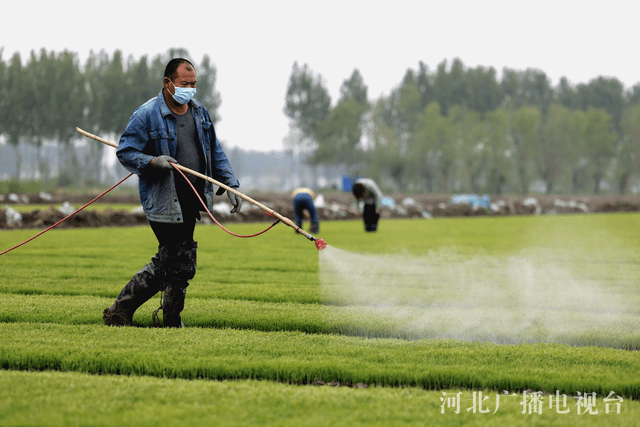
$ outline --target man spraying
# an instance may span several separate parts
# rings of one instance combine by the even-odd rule
[[[140,200],[147,218],[159,244],[158,250],[149,263],[136,273],[122,290],[113,305],[105,309],[103,316],[106,325],[131,326],[134,311],[158,292],[164,291],[162,304],[164,327],[182,327],[181,313],[183,309],[187,287],[196,272],[197,243],[193,240],[196,221],[200,219],[200,202],[187,181],[174,172],[171,163],[178,164],[213,178],[231,188],[239,188],[239,183],[217,138],[210,115],[204,106],[193,98],[196,92],[196,70],[187,59],[175,58],[168,63],[165,70],[162,89],[157,97],[150,100],[135,110],[119,142],[118,159],[127,170],[138,175]],[[214,187],[212,183],[190,175],[189,179],[209,209],[213,209]],[[235,214],[241,210],[242,199],[231,192],[227,192]],[[221,187],[216,194],[220,195],[225,191]]]

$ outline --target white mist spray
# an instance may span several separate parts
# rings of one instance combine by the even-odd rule
[[[576,279],[567,268],[558,263],[551,262],[548,255],[529,250],[515,256],[499,257],[482,256],[464,257],[453,252],[443,251],[422,256],[357,254],[329,247],[320,252],[320,274],[324,303],[348,307],[350,311],[358,311],[364,325],[387,325],[391,322],[401,338],[447,338],[500,343],[557,342],[579,345],[594,345],[626,347],[640,335],[640,320],[635,307],[628,307],[619,294],[594,281]]]

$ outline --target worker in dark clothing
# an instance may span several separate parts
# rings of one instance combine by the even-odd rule
[[[295,223],[298,227],[302,227],[302,223],[306,213],[310,219],[310,233],[319,233],[319,221],[317,212],[314,203],[316,196],[312,190],[308,188],[303,187],[297,189],[292,192],[292,198],[295,214]]]
[[[355,181],[352,190],[355,198],[356,208],[357,209],[363,212],[363,219],[365,227],[365,231],[370,232],[376,232],[380,215],[380,209],[382,205],[382,198],[383,196],[381,191],[373,180],[368,178],[360,178]]]

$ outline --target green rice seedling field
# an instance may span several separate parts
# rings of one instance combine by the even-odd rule
[[[111,304],[125,283],[155,254],[157,243],[149,227],[54,230],[0,258],[0,425],[377,425],[640,425],[640,214],[610,214],[421,220],[383,220],[376,234],[365,233],[360,221],[323,222],[319,234],[330,246],[322,251],[283,224],[253,239],[237,239],[215,226],[197,226],[198,272],[188,289],[183,318],[186,329],[153,329],[151,315],[160,303],[157,295],[135,312],[133,328],[109,328],[102,323],[102,310]],[[0,252],[33,236],[36,230],[0,231]],[[265,224],[232,224],[233,231],[245,234],[261,230]]]

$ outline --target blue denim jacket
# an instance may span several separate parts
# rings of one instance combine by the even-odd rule
[[[179,223],[183,221],[182,214],[176,191],[174,177],[179,172],[155,169],[150,163],[155,156],[168,155],[175,158],[177,141],[177,133],[176,120],[166,103],[162,92],[155,98],[151,99],[134,111],[125,130],[120,139],[117,156],[121,164],[128,170],[139,176],[139,192],[142,206],[149,221],[168,223]],[[205,158],[205,174],[230,187],[239,187],[239,182],[235,177],[227,157],[218,141],[211,118],[207,110],[193,98],[189,104],[193,114]],[[213,184],[205,180],[204,196],[206,205],[210,210],[213,208],[214,192]]]

